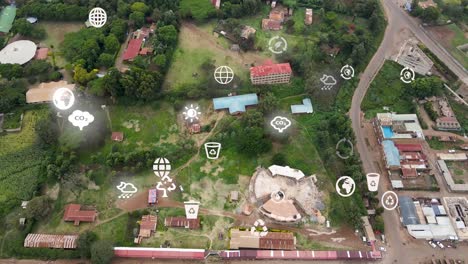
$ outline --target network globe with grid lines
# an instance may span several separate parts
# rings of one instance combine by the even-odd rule
[[[230,83],[233,79],[234,77],[234,73],[232,69],[230,67],[226,66],[220,66],[215,70],[214,75],[215,80],[220,84],[226,84]]]
[[[88,20],[91,25],[96,28],[100,28],[104,26],[107,20],[107,15],[104,9],[97,7],[91,10],[88,17]]]
[[[158,158],[154,161],[153,166],[153,170],[156,176],[160,177],[161,178],[168,176],[171,170],[171,165],[169,160],[165,158]]]

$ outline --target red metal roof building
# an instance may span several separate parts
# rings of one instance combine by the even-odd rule
[[[395,145],[400,152],[422,152],[422,148],[421,144],[409,144],[395,143]]]
[[[79,210],[81,209],[81,205],[77,204],[70,204],[65,207],[65,211],[63,219],[65,221],[70,221],[74,222],[74,225],[79,225],[80,222],[94,222],[98,213],[94,210]]]
[[[49,49],[47,48],[40,48],[36,50],[36,53],[34,59],[39,60],[43,60],[47,59],[48,55],[48,53]]]
[[[148,203],[149,205],[153,205],[157,204],[157,189],[149,189],[148,194]]]
[[[200,220],[199,218],[195,219],[188,219],[185,217],[166,217],[165,220],[165,226],[168,227],[183,227],[189,229],[199,229],[200,227]]]
[[[267,61],[264,65],[252,67],[250,69],[250,74],[251,80],[253,85],[266,84],[272,84],[289,83],[292,72],[292,70],[289,63],[273,64],[272,61]]]
[[[140,51],[143,41],[143,39],[131,39],[128,44],[128,46],[123,55],[123,60],[126,61],[133,61],[134,58],[137,57]]]
[[[114,247],[114,253],[116,257],[129,258],[141,258],[164,259],[181,259],[200,260],[204,260],[208,253],[203,249],[192,249],[170,248],[155,248],[133,247]]]
[[[78,235],[63,235],[41,234],[33,234],[31,233],[26,236],[24,243],[24,247],[31,248],[47,248],[68,249],[73,249],[77,248]]]
[[[275,250],[226,250],[219,253],[220,257],[225,260],[230,259],[273,259],[296,260],[365,260],[380,259],[381,257],[380,252],[356,251],[315,251],[311,250],[307,251],[291,250],[293,251]]]
[[[122,142],[124,140],[124,136],[123,132],[112,132],[111,139],[114,141]]]

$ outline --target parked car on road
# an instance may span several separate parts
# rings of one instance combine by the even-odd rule
[[[436,244],[442,249],[446,248],[445,247],[440,241],[437,241]]]
[[[434,248],[436,248],[437,247],[435,243],[432,241],[428,241],[429,245],[433,247]]]
[[[380,247],[379,249],[381,250],[379,251],[386,252],[386,248],[384,247]]]

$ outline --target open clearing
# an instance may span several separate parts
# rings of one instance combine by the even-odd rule
[[[65,34],[78,31],[84,27],[84,23],[80,22],[56,22],[42,21],[37,24],[43,26],[47,34],[47,38],[41,42],[43,44],[49,48],[56,52],[56,62],[57,66],[61,67],[65,66],[66,62],[60,55],[59,49],[59,45],[63,42]]]
[[[261,56],[253,52],[241,53],[234,52],[224,47],[222,42],[225,39],[217,38],[206,30],[200,28],[191,23],[185,22],[181,25],[179,37],[179,45],[174,54],[174,60],[165,80],[164,89],[173,88],[181,84],[196,83],[197,79],[192,76],[193,73],[199,73],[201,64],[209,60],[214,60],[214,64],[218,66],[226,65],[232,68],[236,74],[242,79],[248,79],[247,71],[252,63],[263,63],[268,57]]]

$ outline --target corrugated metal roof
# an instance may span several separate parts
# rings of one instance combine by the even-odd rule
[[[408,226],[406,225],[411,225],[420,224],[419,218],[417,217],[416,208],[413,201],[411,197],[405,196],[399,196],[399,201],[400,211],[402,218],[403,225]]]
[[[389,166],[400,166],[400,163],[399,152],[395,145],[393,141],[389,140],[384,140],[382,143],[388,167]]]
[[[77,248],[77,243],[78,235],[63,235],[41,234],[37,234],[29,233],[25,239],[24,243],[24,247],[41,248],[50,248],[69,249],[73,249]]]
[[[293,114],[308,113],[313,113],[313,109],[311,100],[308,98],[306,98],[302,100],[303,104],[301,105],[291,105],[291,111]]]
[[[245,112],[247,106],[256,105],[258,104],[258,98],[257,94],[253,93],[249,94],[247,94],[227,97],[215,98],[213,100],[214,109],[217,110],[225,109],[229,109],[229,112],[232,114],[240,112]]]

